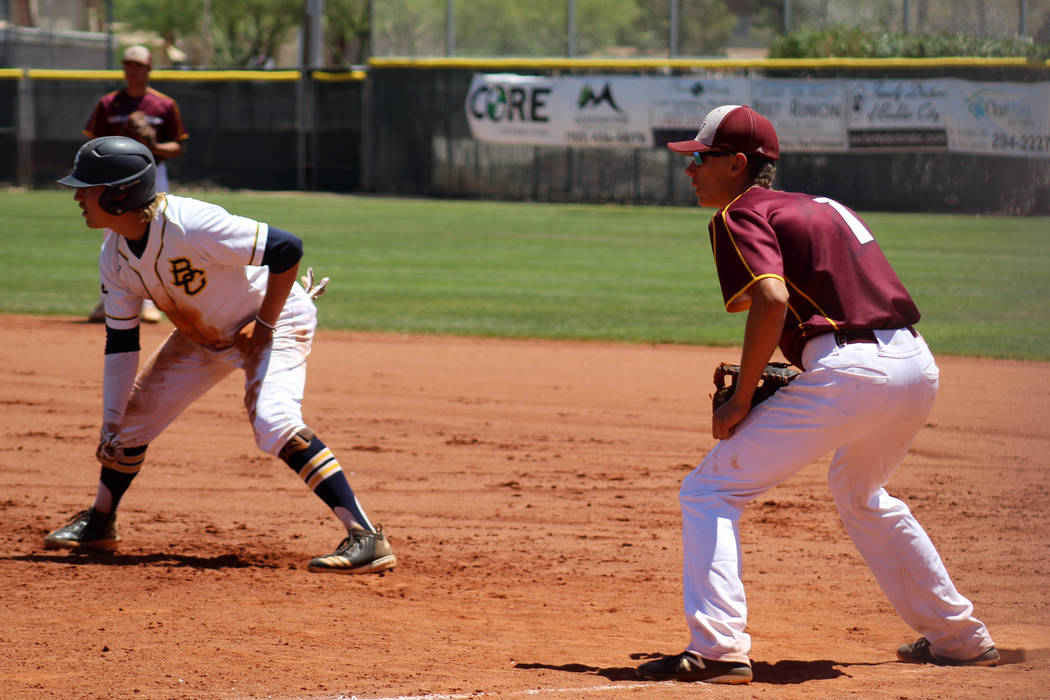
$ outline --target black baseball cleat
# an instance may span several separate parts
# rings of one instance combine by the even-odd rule
[[[46,549],[68,549],[80,551],[110,551],[116,548],[120,539],[116,526],[116,515],[97,512],[93,507],[76,514],[63,526],[49,533],[43,541]]]
[[[934,653],[931,648],[930,643],[925,637],[921,637],[913,643],[904,644],[898,647],[897,654],[899,660],[909,663],[927,663],[944,666],[994,666],[999,663],[1000,657],[998,650],[994,647],[973,658],[967,659],[962,659],[940,656]]]
[[[380,526],[376,532],[361,530],[351,530],[348,535],[339,545],[334,553],[312,559],[309,563],[308,569],[312,572],[350,574],[375,573],[393,569],[396,563],[396,558],[389,543]]]
[[[753,676],[751,667],[748,663],[715,661],[698,657],[687,650],[680,654],[659,659],[641,664],[636,670],[643,679],[662,681],[671,680],[683,682],[698,682],[714,684],[748,684]]]

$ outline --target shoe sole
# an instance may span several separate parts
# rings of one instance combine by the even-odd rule
[[[83,543],[62,539],[45,538],[44,543],[45,549],[64,549],[78,551],[110,552],[117,548],[119,542],[119,538],[111,540],[100,540],[89,543]]]
[[[945,667],[959,667],[963,666],[986,667],[997,666],[1000,662],[999,656],[984,659],[980,658],[968,660],[958,660],[941,657],[918,656],[914,657],[906,656],[898,652],[897,656],[899,661],[906,663],[919,664],[927,664]]]
[[[639,674],[643,678],[647,680],[658,681],[671,681],[689,683],[738,685],[750,683],[753,678],[751,673],[746,675],[729,673],[705,678],[684,678],[673,676],[660,676]]]
[[[396,556],[390,555],[375,560],[365,565],[352,568],[333,568],[316,566],[311,563],[308,567],[308,571],[316,573],[357,574],[361,574],[374,573],[383,571],[393,569],[396,564]]]

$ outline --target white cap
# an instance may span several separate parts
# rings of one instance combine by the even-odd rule
[[[147,47],[140,45],[136,45],[128,48],[124,53],[123,60],[139,63],[147,66],[151,65],[151,54]]]

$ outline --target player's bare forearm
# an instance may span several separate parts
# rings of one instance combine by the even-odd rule
[[[159,142],[152,148],[154,154],[165,159],[170,159],[180,157],[185,154],[185,148],[182,143],[175,141]]]
[[[750,289],[751,303],[747,319],[740,364],[741,368],[736,390],[730,400],[712,414],[712,434],[717,440],[730,437],[737,424],[745,418],[750,411],[753,394],[765,367],[777,346],[782,332],[787,308],[788,293],[785,284],[778,278],[765,278],[755,283]]]
[[[269,272],[268,283],[257,317],[266,324],[273,326],[277,321],[293,286],[296,282],[299,266],[298,262],[289,269],[279,273]]]
[[[784,282],[777,278],[764,278],[754,284],[751,290],[752,300],[747,319],[741,357],[741,371],[738,392],[746,394],[746,401],[750,402],[753,391],[778,344],[782,333],[787,308],[788,292]]]
[[[255,319],[246,324],[238,334],[236,344],[244,352],[251,353],[259,350],[271,340],[279,318],[292,287],[296,281],[298,269],[298,262],[289,269],[279,273],[269,273],[267,288]]]

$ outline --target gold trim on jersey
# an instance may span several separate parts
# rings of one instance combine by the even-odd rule
[[[740,303],[744,305],[734,307],[734,301],[747,291],[757,280],[767,277],[777,278],[784,282],[784,278],[773,273],[756,276],[748,262],[741,252],[726,218],[726,212],[739,198],[750,189],[750,187],[733,199],[715,215],[721,219],[722,226],[728,238],[751,280],[728,299],[724,305],[727,312],[739,312],[750,308],[750,301]],[[717,264],[716,235],[712,237],[712,244],[713,256]]]
[[[743,311],[749,309],[751,304],[750,298],[740,302],[740,305],[733,306],[736,300],[758,281],[768,278],[774,279],[778,279],[786,283],[783,277],[775,274],[770,273],[757,276],[752,276],[752,279],[726,302],[726,310],[733,313]]]
[[[168,315],[170,321],[192,342],[205,343],[209,342],[208,336],[201,332],[193,322],[182,312],[176,299],[169,290],[168,286],[164,283],[160,271],[160,264],[165,242],[167,222],[166,211],[170,201],[165,197],[162,209],[155,215],[154,222],[159,218],[161,223],[160,238],[153,264],[153,268],[158,280],[161,280],[161,287],[171,305],[170,309],[163,309]]]
[[[142,275],[136,267],[131,264],[131,260],[118,246],[117,250],[117,254],[124,259],[127,268],[133,272],[138,278],[148,298],[155,302],[152,297]],[[139,312],[132,316],[126,317],[109,317],[115,320],[131,320],[139,318]],[[122,240],[126,246],[128,241],[122,237]]]
[[[256,221],[256,226],[255,235],[248,265],[255,265],[254,260],[258,250],[258,246],[261,228],[261,222]],[[259,265],[261,265],[261,259]]]
[[[788,282],[793,290],[799,294],[803,298],[826,320],[831,324],[834,330],[838,330],[838,326],[815,301],[803,292],[798,286],[793,283]],[[802,322],[801,317],[796,313],[796,317],[801,325]]]
[[[725,305],[726,312],[739,312],[750,308],[750,300],[743,302],[738,306],[734,307],[734,302],[760,279],[767,278],[779,279],[806,301],[832,326],[833,330],[838,330],[839,326],[813,299],[803,292],[801,288],[784,276],[771,273],[756,276],[737,245],[726,216],[726,212],[732,204],[751,188],[749,188],[735,198],[720,211],[715,216],[721,220],[722,226],[737,255],[752,279],[730,298]],[[788,302],[787,306],[794,316],[797,322],[801,326],[803,319],[795,307]],[[716,247],[717,235],[713,235],[712,240],[712,248],[715,260],[717,261],[717,252]],[[717,223],[714,231],[717,233]]]

